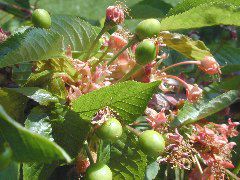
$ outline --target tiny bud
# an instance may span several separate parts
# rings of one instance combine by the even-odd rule
[[[106,21],[108,21],[112,22],[116,24],[122,24],[124,22],[125,18],[124,12],[123,8],[119,5],[115,6],[109,6],[106,10]]]
[[[220,67],[218,63],[214,58],[210,56],[206,56],[201,62],[201,65],[200,63],[199,68],[205,72],[206,73],[212,75],[217,74],[221,74],[221,72]]]
[[[200,97],[201,99],[202,93],[202,89],[197,86],[199,85],[195,84],[194,85],[188,84],[188,86],[186,90],[186,94],[187,98],[190,102],[196,102]]]

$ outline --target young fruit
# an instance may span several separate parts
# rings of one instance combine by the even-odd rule
[[[140,22],[137,26],[135,30],[135,33],[137,37],[141,40],[148,38],[151,38],[158,35],[160,31],[160,22],[156,19],[150,18],[152,19],[147,19]]]
[[[157,53],[157,49],[156,46],[153,41],[146,39],[142,41],[137,47],[135,53],[135,58],[137,63],[141,65],[145,65],[149,63],[156,58]]]
[[[32,16],[32,21],[35,27],[46,28],[46,29],[50,28],[51,24],[51,18],[49,14],[46,10],[42,9],[37,9],[33,11]]]
[[[160,155],[164,152],[165,146],[165,142],[163,137],[157,132],[153,130],[146,130],[140,135],[139,140],[140,146],[143,152],[147,154],[148,155],[152,156],[156,156]]]
[[[89,165],[91,166],[87,169],[86,174],[86,180],[112,180],[112,174],[111,170],[107,165],[100,163],[95,163],[97,164]]]
[[[120,122],[115,118],[109,118],[108,120],[101,125],[102,126],[98,128],[96,134],[97,132],[98,137],[104,140],[113,141],[117,140],[122,134],[122,126]]]
[[[11,162],[12,158],[12,153],[13,155],[11,148],[9,146],[5,145],[4,144],[4,148],[3,151],[0,151],[0,171],[8,167]]]

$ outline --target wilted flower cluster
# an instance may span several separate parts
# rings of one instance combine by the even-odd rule
[[[233,137],[238,135],[238,131],[234,128],[240,124],[237,122],[232,122],[230,118],[228,121],[229,125],[223,124],[208,123],[202,126],[198,124],[195,125],[195,131],[190,138],[193,144],[193,145],[200,155],[203,160],[204,164],[207,166],[205,169],[203,176],[207,177],[208,178],[213,175],[215,178],[220,179],[224,179],[225,173],[225,169],[230,168],[234,168],[234,166],[231,161],[230,158],[231,158],[231,154],[233,147],[237,144],[234,142],[229,142],[227,138],[229,137]]]

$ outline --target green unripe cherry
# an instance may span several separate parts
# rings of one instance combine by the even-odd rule
[[[0,171],[8,167],[12,160],[12,155],[13,155],[12,151],[10,147],[6,145],[4,145],[4,149],[1,151],[0,149]]]
[[[163,137],[157,132],[153,130],[146,130],[140,135],[139,139],[139,143],[141,148],[143,152],[150,156],[154,156],[153,157],[160,155],[164,152],[165,146],[165,142]]]
[[[116,141],[122,134],[122,126],[120,122],[115,118],[109,118],[108,120],[101,125],[102,126],[98,128],[96,132],[99,138],[104,139],[102,140],[112,141]]]
[[[50,28],[51,24],[51,19],[50,15],[46,10],[42,9],[37,9],[33,11],[32,16],[32,21],[35,27],[46,28],[46,29]]]
[[[112,172],[110,168],[106,165],[101,163],[95,163],[97,164],[90,165],[87,170],[86,173],[86,180],[112,180]]]
[[[140,43],[139,44],[136,49],[135,54],[135,58],[137,63],[141,65],[145,65],[149,63],[156,58],[157,53],[157,49],[156,46],[153,41],[146,39],[144,40]]]
[[[135,30],[135,33],[137,37],[141,40],[148,38],[151,38],[158,35],[160,32],[160,22],[156,19],[150,18],[152,19],[147,19],[140,22],[137,26]]]

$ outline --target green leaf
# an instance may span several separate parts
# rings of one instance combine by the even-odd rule
[[[97,158],[97,162],[99,162],[103,163],[108,164],[109,160],[110,160],[110,156],[111,148],[110,143],[105,141],[101,141],[99,146],[98,149]]]
[[[239,62],[240,54],[240,48],[236,48],[231,46],[227,44],[221,45],[220,46],[215,44],[213,45],[211,45],[210,48],[212,51],[214,55],[214,56],[221,66],[225,66],[221,69],[224,74],[228,74],[232,72],[239,71],[240,69],[240,60]]]
[[[11,91],[5,88],[1,88],[3,89],[0,89],[0,105],[3,106],[3,107],[10,116],[20,122],[24,122],[23,121],[25,118],[24,112],[28,99],[28,98],[23,96],[20,94],[13,91]]]
[[[192,103],[186,102],[185,104],[171,124],[172,127],[180,126],[191,123],[195,122],[198,120],[202,119],[219,111],[230,105],[239,99],[239,91],[233,90],[231,90],[227,92],[220,95],[216,97],[211,100],[207,99],[203,99],[203,100],[195,104],[190,104]]]
[[[37,102],[41,105],[45,105],[45,106],[49,105],[49,104],[54,102],[54,103],[58,102],[58,99],[55,97],[49,92],[43,89],[41,89],[37,87],[24,87],[20,88],[9,88],[9,90],[16,92],[28,97],[28,98],[32,99]]]
[[[53,141],[52,132],[52,128],[51,126],[49,117],[46,111],[47,110],[42,107],[38,106],[34,108],[33,108],[28,116],[26,121],[25,122],[25,127],[30,130],[30,131],[41,135],[47,138],[51,141]],[[57,166],[57,163],[51,164],[47,164],[36,162],[32,162],[34,163],[23,163],[23,179],[26,180],[43,180],[48,178]]]
[[[52,132],[52,128],[50,123],[50,119],[45,109],[42,108],[44,107],[37,106],[32,109],[30,114],[28,116],[25,122],[25,127],[32,132],[39,134],[47,138],[52,141],[53,141]]]
[[[19,174],[20,176],[19,169],[20,168],[19,165],[20,167],[19,163],[15,162],[12,162],[5,170],[1,171],[0,172],[0,179],[5,180],[15,180],[19,179]]]
[[[163,43],[165,44],[169,47],[177,51],[182,54],[191,59],[200,60],[204,59],[205,56],[211,56],[211,52],[210,51],[205,45],[202,41],[195,41],[188,37],[181,34],[165,32],[161,32],[159,36],[163,37]]]
[[[90,129],[90,125],[89,123],[84,121],[79,115],[79,114],[73,111],[68,109],[64,109],[62,113],[58,115],[61,116],[56,119],[51,119],[52,121],[52,134],[54,139],[59,145],[65,149],[67,153],[71,155],[72,157],[76,157],[79,152],[80,148],[81,148],[84,141],[87,137]]]
[[[176,13],[174,9],[171,11],[173,15],[169,16],[165,18],[161,21],[161,30],[176,30],[183,29],[198,28],[208,26],[218,25],[222,24],[227,25],[235,25],[239,27],[240,23],[238,20],[240,16],[239,5],[239,1],[227,0],[223,1],[211,0],[200,0],[200,4],[197,0],[193,1],[188,0],[184,1],[174,8],[177,8]],[[183,6],[181,8],[177,9],[179,6]]]
[[[33,67],[32,63],[28,62],[29,63],[24,63],[20,64],[17,66],[13,66],[12,69],[12,77],[13,81],[19,84],[19,85],[23,85],[27,80],[32,72],[32,65]]]
[[[160,169],[159,164],[159,163],[155,161],[153,162],[147,166],[144,180],[151,180],[155,179],[158,173],[159,169]]]
[[[98,34],[93,26],[88,23],[77,17],[67,16],[53,16],[52,20],[51,31],[64,37],[64,49],[66,49],[70,44],[72,51],[86,51],[91,43],[95,38]]]
[[[1,44],[0,51],[1,52],[0,57],[0,67],[4,67],[25,62],[44,60],[51,58],[57,58],[64,57],[62,47],[62,43],[63,39],[60,35],[53,33],[51,33],[45,30],[41,29],[34,29],[22,34],[18,34],[14,35],[7,39],[6,43]]]
[[[68,162],[72,161],[71,160],[67,153],[59,146],[55,143],[42,136],[32,132],[26,129],[16,122],[10,117],[5,112],[1,106],[0,108],[0,130],[1,134],[4,138],[9,144],[13,152],[14,160],[24,162],[50,162],[58,160],[64,160]]]
[[[140,180],[144,179],[145,170],[147,165],[147,157],[139,148],[138,143],[138,139],[131,133],[126,132],[122,138],[120,140],[113,144],[112,149],[110,163],[111,170],[113,171],[113,179],[121,179],[136,180]]]
[[[87,94],[79,97],[78,99],[74,101],[72,106],[74,111],[79,113],[82,118],[87,121],[91,121],[92,118],[97,111],[107,106],[118,112],[120,116],[126,123],[130,123],[134,121],[139,116],[143,113],[146,107],[148,102],[152,96],[158,86],[160,82],[146,83],[141,83],[133,81],[126,81],[128,82],[119,83],[111,86],[105,87]]]
[[[240,76],[232,76],[234,77],[230,77],[221,81],[222,82],[215,82],[211,84],[207,87],[204,88],[205,91],[207,91],[207,93],[218,93],[223,90],[226,91],[232,90],[236,90],[240,89]]]
[[[134,18],[135,19],[157,18],[161,18],[165,16],[172,6],[168,3],[163,1],[155,0],[150,0],[152,1],[147,0],[143,0],[139,2],[128,8],[132,11],[130,11],[130,16]]]
[[[16,0],[2,0],[9,3],[13,5],[17,5],[23,8],[27,8],[30,9],[30,5],[29,0],[20,0],[22,1]]]
[[[45,180],[49,178],[51,174],[57,166],[54,164],[50,164],[32,163],[24,163],[23,166],[23,179],[26,180]]]

